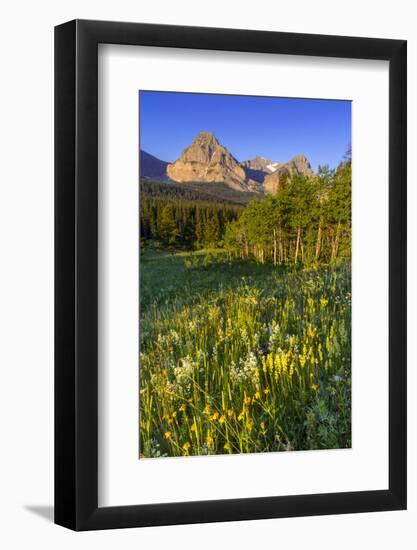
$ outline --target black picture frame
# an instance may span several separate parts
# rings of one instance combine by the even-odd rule
[[[76,530],[87,530],[177,524],[394,510],[406,509],[406,41],[228,29],[173,26],[97,21],[75,20],[55,27],[55,523]],[[181,48],[227,51],[381,60],[389,61],[389,476],[389,489],[328,494],[318,494],[110,507],[98,507],[98,287],[98,45],[106,43]]]

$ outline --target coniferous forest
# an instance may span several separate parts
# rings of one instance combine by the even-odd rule
[[[175,250],[196,250],[206,247],[223,249],[230,258],[252,259],[262,264],[270,262],[274,265],[332,263],[350,257],[351,241],[351,163],[348,157],[336,170],[321,167],[312,179],[300,174],[284,180],[279,193],[274,196],[268,195],[261,198],[251,196],[246,208],[233,193],[224,196],[220,193],[214,194],[198,188],[201,184],[179,186],[174,184],[143,181],[141,185],[140,228],[141,241],[144,248],[150,244]]]

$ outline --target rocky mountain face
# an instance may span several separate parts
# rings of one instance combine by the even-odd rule
[[[140,149],[140,162],[139,169],[141,178],[154,179],[161,181],[166,181],[169,179],[167,175],[167,167],[168,163],[159,159],[156,157]]]
[[[169,178],[177,182],[222,182],[234,189],[242,191],[249,191],[257,188],[257,182],[248,179],[245,170],[227,149],[222,145],[218,141],[212,133],[208,132],[200,132],[188,148],[185,149],[177,161],[167,166],[167,173]]]
[[[252,159],[245,161],[241,163],[244,168],[248,168],[250,169],[262,171],[268,173],[272,173],[276,168],[279,163],[273,161],[260,156],[257,156]]]
[[[260,183],[264,181],[266,175],[270,174],[275,170],[279,163],[270,160],[260,156],[257,156],[252,159],[242,162],[241,164],[245,171],[248,178],[252,179]]]
[[[286,163],[278,163],[260,156],[243,162],[238,162],[234,156],[221,144],[211,132],[200,132],[193,141],[190,146],[186,148],[178,159],[172,163],[167,163],[144,151],[140,151],[140,176],[144,178],[183,183],[189,182],[196,183],[222,183],[235,190],[239,191],[275,194],[283,187],[284,181],[294,175],[303,175],[310,177],[314,175],[311,165],[305,156],[301,154],[294,157]]]
[[[266,176],[263,183],[264,192],[270,194],[274,195],[281,190],[286,179],[290,178],[293,175],[303,175],[307,177],[312,177],[314,174],[310,164],[306,157],[303,155],[298,155],[283,165],[282,163],[277,164],[276,170],[272,173]]]
[[[280,168],[282,166],[287,167],[291,175],[295,174],[296,175],[303,175],[307,177],[312,177],[314,174],[310,164],[307,158],[302,154],[301,154],[294,157],[289,161],[283,165],[280,165],[276,168]]]

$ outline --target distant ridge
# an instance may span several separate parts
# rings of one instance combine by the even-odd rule
[[[168,181],[167,171],[167,167],[168,163],[159,159],[143,150],[140,150],[140,162],[139,169],[141,178],[151,179],[155,179],[161,181]]]

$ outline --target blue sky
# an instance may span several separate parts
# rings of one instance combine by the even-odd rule
[[[139,95],[140,109],[140,144],[142,149],[163,160],[171,162],[177,159],[183,151],[200,131],[211,131],[224,146],[240,161],[250,159],[258,155],[280,162],[285,162],[297,154],[305,153],[315,171],[319,165],[328,165],[333,168],[338,165],[351,142],[351,101],[278,98],[247,96],[179,93],[175,92],[155,92],[141,91]]]

